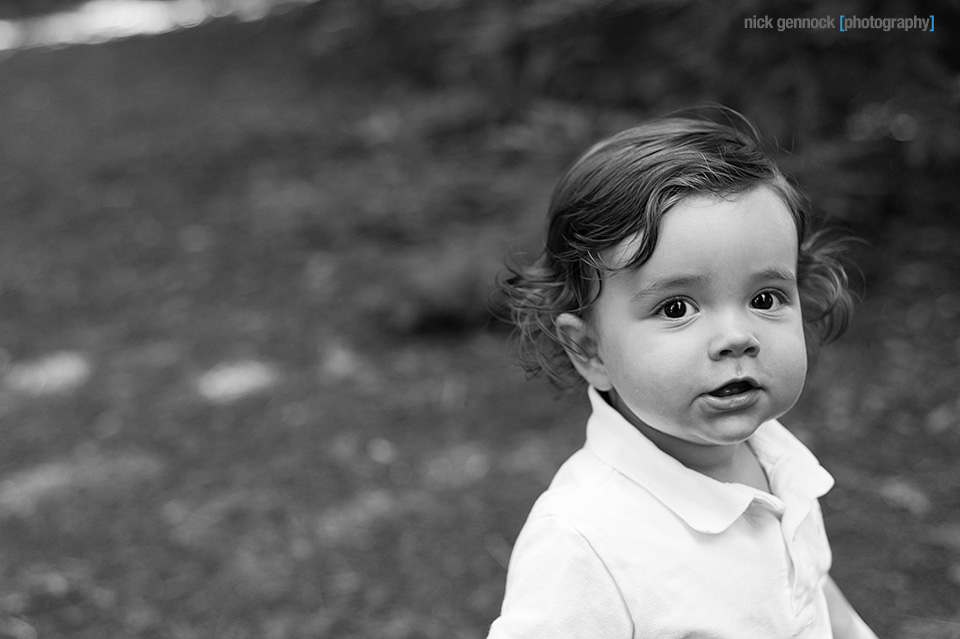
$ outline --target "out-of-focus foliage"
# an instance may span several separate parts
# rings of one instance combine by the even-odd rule
[[[79,0],[8,0],[0,5],[0,19],[16,19],[61,11],[68,10],[83,3]]]
[[[0,20],[14,20],[32,18],[60,12],[67,12],[75,10],[90,2],[103,5],[126,2],[132,3],[141,2],[172,2],[176,0],[3,0],[0,4]],[[243,0],[195,0],[208,8],[215,8],[219,5],[228,8],[230,4],[242,6],[252,4]],[[280,4],[284,0],[256,0],[257,4],[269,5]]]
[[[719,102],[747,113],[782,148],[830,171],[818,179],[828,210],[832,202],[848,202],[830,212],[850,219],[898,208],[885,201],[902,189],[901,173],[919,170],[932,177],[953,173],[960,160],[960,46],[948,30],[960,14],[958,2],[919,3],[884,0],[811,0],[788,4],[751,0],[726,0],[702,4],[689,0],[472,0],[334,0],[313,4],[303,15],[308,53],[321,66],[339,66],[351,73],[405,74],[429,86],[476,82],[496,92],[500,118],[519,117],[531,99],[545,96],[605,107],[623,107],[643,114],[699,102]],[[840,16],[906,17],[935,15],[940,28],[931,33],[872,30],[839,31]],[[833,17],[839,25],[832,29],[777,29],[776,18]],[[756,15],[774,18],[773,29],[746,29],[745,19]],[[861,195],[870,195],[860,211],[852,210]]]

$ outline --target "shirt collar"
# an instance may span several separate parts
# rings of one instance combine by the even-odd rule
[[[586,447],[601,460],[644,488],[692,528],[703,533],[717,534],[727,529],[756,501],[780,514],[796,510],[796,506],[806,505],[801,516],[805,516],[811,501],[825,494],[833,484],[833,479],[806,447],[775,420],[761,425],[749,441],[768,477],[774,495],[741,484],[720,482],[688,468],[662,451],[605,401],[596,388],[590,387],[588,393],[593,411],[588,421]]]

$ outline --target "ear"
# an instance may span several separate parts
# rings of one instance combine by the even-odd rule
[[[607,375],[605,367],[599,352],[597,339],[588,323],[582,318],[570,313],[563,313],[557,317],[556,323],[557,333],[567,355],[578,372],[589,384],[602,391],[608,391],[613,388]]]

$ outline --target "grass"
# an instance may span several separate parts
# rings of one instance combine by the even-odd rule
[[[17,638],[190,637],[483,637],[499,606],[509,549],[533,501],[561,461],[580,445],[585,414],[582,398],[556,399],[545,383],[527,382],[510,361],[510,341],[485,316],[489,284],[510,250],[533,252],[547,195],[563,166],[589,142],[638,116],[539,99],[515,122],[486,118],[492,99],[475,87],[424,90],[398,81],[376,83],[310,67],[288,22],[279,20],[248,25],[214,24],[183,33],[87,47],[17,53],[0,63],[0,199],[2,206],[0,318],[6,367],[0,402],[5,438],[0,453],[0,634]],[[940,215],[903,217],[871,232],[867,296],[850,335],[821,354],[803,401],[785,421],[813,447],[839,483],[824,504],[839,584],[882,637],[955,637],[960,619],[960,492],[958,406],[958,227]]]

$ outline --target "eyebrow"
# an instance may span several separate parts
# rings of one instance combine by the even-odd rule
[[[670,290],[705,286],[710,277],[703,275],[679,275],[677,276],[655,280],[636,293],[630,300],[634,302],[648,297],[661,295]],[[797,280],[796,275],[790,270],[779,268],[769,268],[751,275],[750,281],[755,283],[766,282],[777,282],[791,284],[795,284]]]
[[[758,282],[773,281],[794,284],[797,282],[797,276],[793,271],[780,268],[770,268],[757,273],[753,276],[752,280]]]
[[[631,301],[637,301],[646,297],[662,295],[665,291],[677,289],[703,286],[707,282],[708,278],[703,275],[678,275],[680,276],[666,278],[655,280],[636,293],[631,299]]]

